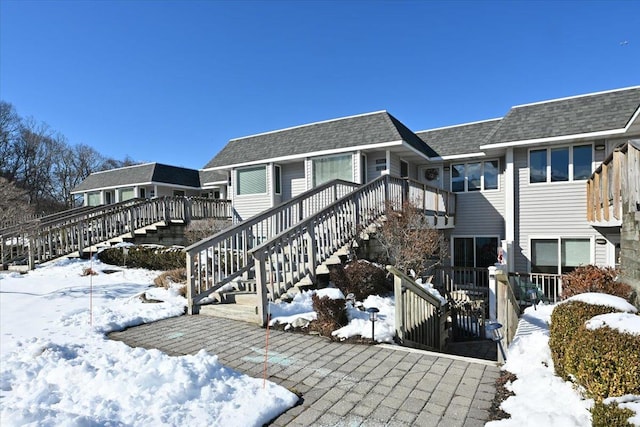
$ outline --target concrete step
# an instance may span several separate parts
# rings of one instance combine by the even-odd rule
[[[199,314],[204,315],[224,318],[242,321],[255,324],[261,324],[261,320],[257,313],[257,307],[235,304],[210,304],[201,306]]]
[[[220,304],[233,304],[251,306],[257,306],[257,292],[235,291],[227,291],[225,292],[216,292],[211,295]]]

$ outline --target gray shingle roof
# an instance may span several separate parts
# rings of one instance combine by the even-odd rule
[[[436,129],[417,132],[416,135],[422,139],[422,141],[432,148],[435,154],[429,157],[468,154],[480,152],[479,146],[485,142],[499,126],[501,118],[490,120]]]
[[[261,161],[268,159],[320,151],[354,147],[403,140],[415,148],[429,155],[430,149],[416,135],[400,122],[388,113],[383,111],[310,124],[231,140],[216,156],[205,165],[204,169],[231,165],[241,163]]]
[[[93,173],[86,178],[83,182],[73,189],[73,192],[77,192],[86,191],[103,188],[126,186],[139,183],[145,183],[149,182],[170,184],[198,188],[200,187],[200,182],[198,170],[189,169],[156,163],[148,163]]]
[[[200,170],[199,173],[201,186],[206,183],[219,182],[226,182],[228,178],[227,172],[223,171],[211,170]]]
[[[640,87],[633,87],[624,89],[550,101],[513,107],[503,119],[499,127],[487,143],[492,144],[572,135],[602,131],[607,131],[624,128],[640,106]]]

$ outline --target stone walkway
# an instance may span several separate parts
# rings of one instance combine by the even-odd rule
[[[495,381],[499,374],[499,369],[494,362],[420,351],[389,345],[368,346],[333,342],[323,337],[271,330],[269,340],[268,379],[302,394],[301,403],[272,421],[273,426],[435,426],[483,426],[488,419],[491,402],[495,394]],[[263,378],[265,336],[266,330],[245,322],[200,315],[171,318],[110,334],[110,338],[121,341],[133,347],[156,348],[170,355],[196,354],[201,348],[217,355],[224,365],[254,377]]]

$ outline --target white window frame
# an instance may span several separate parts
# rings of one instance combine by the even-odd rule
[[[457,193],[468,193],[491,192],[500,191],[501,187],[500,180],[500,159],[482,159],[484,160],[461,162],[454,162],[449,165],[450,170],[449,177],[451,191]],[[468,176],[467,172],[469,164],[476,164],[480,163],[481,167],[480,180],[480,189],[470,191],[468,188]],[[485,164],[490,162],[497,162],[497,168],[498,172],[497,177],[497,188],[493,189],[485,189]],[[461,191],[453,191],[453,170],[456,165],[464,165],[464,189]],[[479,237],[485,237],[484,235]]]
[[[260,195],[264,195],[268,194],[267,175],[268,177],[267,165],[258,165],[254,166],[239,168],[235,170],[235,176],[236,180],[235,184],[235,195],[239,197]],[[240,180],[239,180],[241,172],[251,170],[257,170],[259,169],[263,169],[265,174],[265,180],[264,184],[265,192],[259,192],[240,194],[238,193],[241,189]]]
[[[325,182],[318,184],[316,181],[316,162],[317,160],[333,158],[346,157],[350,157],[350,170],[351,178],[346,181],[354,182],[354,166],[353,153],[341,153],[339,154],[333,154],[331,155],[314,157],[310,159],[312,168],[311,169],[312,176],[311,177],[312,187],[315,187],[324,183]]]
[[[589,178],[581,179],[574,179],[574,147],[591,146],[591,171],[593,174],[594,168],[594,160],[595,156],[593,143],[577,143],[573,144],[545,147],[530,147],[527,154],[528,180],[528,185],[537,185],[560,184],[571,182],[586,182]],[[551,178],[552,167],[551,160],[551,152],[555,149],[561,149],[564,148],[568,148],[569,152],[568,167],[568,180],[564,181],[552,181]],[[531,182],[531,152],[546,150],[546,180],[543,182]]]
[[[558,267],[557,272],[552,274],[562,275],[562,239],[570,239],[589,240],[589,264],[595,264],[595,247],[594,249],[595,241],[594,236],[576,235],[560,235],[562,236],[554,235],[531,235],[528,240],[528,271],[532,272],[532,266],[533,250],[532,241],[537,240],[557,240],[557,251],[556,258]],[[540,275],[545,273],[536,273]]]

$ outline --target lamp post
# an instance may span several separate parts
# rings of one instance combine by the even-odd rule
[[[503,360],[506,361],[506,355],[504,349],[502,345],[502,340],[504,337],[502,333],[501,329],[503,325],[497,322],[490,322],[486,327],[487,330],[490,331],[493,341],[497,343],[501,353]]]
[[[537,310],[537,302],[536,304],[537,298],[537,289],[529,289],[527,292],[527,294],[530,300],[534,307],[534,310]]]
[[[379,309],[375,307],[370,307],[366,309],[369,314],[369,320],[371,321],[372,325],[372,341],[376,342],[375,341],[375,322],[377,319],[377,313],[379,313]]]

